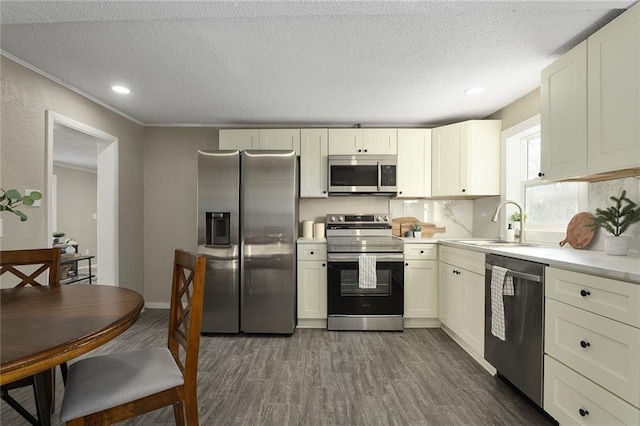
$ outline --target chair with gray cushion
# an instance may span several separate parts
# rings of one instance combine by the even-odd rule
[[[203,301],[205,266],[205,256],[198,256],[176,249],[174,265],[170,312],[168,346],[121,353],[110,354],[82,359],[69,367],[68,377],[59,419],[69,425],[104,425],[111,424],[173,404],[176,425],[185,424],[190,426],[199,424],[196,389],[198,358]]]
[[[58,287],[60,279],[60,250],[56,248],[46,248],[44,249],[35,249],[0,251],[0,272],[3,282],[19,287],[35,286],[39,287],[43,286]],[[32,425],[40,425],[42,418],[49,418],[46,414],[54,405],[55,374],[53,369],[23,379],[0,386],[0,397]],[[9,392],[27,386],[32,386],[38,418],[35,417],[17,401],[13,397]],[[63,380],[66,380],[67,364],[63,362],[60,366],[62,372]],[[42,386],[46,392],[37,392],[36,385],[36,380],[42,380]]]

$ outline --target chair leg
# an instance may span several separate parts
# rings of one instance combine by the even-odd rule
[[[199,419],[197,401],[194,396],[194,398],[187,398],[184,405],[185,405],[186,416],[187,426],[199,426]]]
[[[32,425],[36,426],[41,424],[40,422],[11,396],[6,389],[2,388],[1,393],[1,399],[3,400],[18,413],[26,420]]]
[[[38,417],[40,424],[49,425],[50,421],[51,406],[49,404],[49,398],[47,394],[47,379],[46,375],[50,374],[50,370],[48,370],[34,375],[34,395]]]
[[[175,422],[177,426],[184,426],[185,424],[184,407],[184,403],[183,401],[179,401],[174,403],[173,404],[173,408],[174,412]]]

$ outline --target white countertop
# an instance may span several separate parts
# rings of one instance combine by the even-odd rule
[[[541,246],[525,246],[489,247],[460,243],[453,240],[440,240],[441,245],[487,253],[491,253],[542,263],[555,267],[636,283],[640,285],[640,256],[636,255],[620,256],[611,256],[602,251],[576,250],[568,246],[563,247]]]
[[[297,241],[298,244],[324,244],[327,242],[326,238],[304,238],[300,237]]]

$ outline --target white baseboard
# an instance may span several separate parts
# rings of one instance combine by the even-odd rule
[[[438,318],[408,318],[404,317],[404,328],[438,328],[442,325]]]
[[[299,318],[298,321],[297,328],[322,329],[326,329],[327,327],[327,319],[303,319]]]

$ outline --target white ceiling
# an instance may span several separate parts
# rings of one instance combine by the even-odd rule
[[[483,118],[538,87],[540,70],[632,4],[634,0],[588,1],[461,0],[457,1],[34,1],[1,1],[0,6],[2,51],[142,123],[227,126],[250,125],[432,125],[472,118]],[[118,95],[109,89],[114,83],[131,87],[130,95]],[[482,95],[468,96],[462,91],[478,85],[486,89]]]

